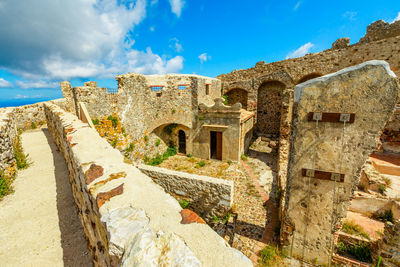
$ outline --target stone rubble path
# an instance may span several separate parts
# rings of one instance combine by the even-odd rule
[[[77,211],[72,194],[67,167],[63,157],[55,145],[47,129],[43,128],[33,131],[29,131],[21,134],[24,152],[28,153],[33,164],[28,168],[20,171],[13,184],[15,192],[5,197],[0,203],[0,266],[93,266]]]

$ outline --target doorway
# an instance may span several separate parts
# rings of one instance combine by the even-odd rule
[[[211,131],[210,134],[210,157],[213,159],[222,160],[222,132]]]
[[[186,135],[184,131],[183,130],[179,130],[178,135],[179,153],[186,154]]]

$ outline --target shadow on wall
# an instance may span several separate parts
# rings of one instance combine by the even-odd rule
[[[75,205],[71,187],[69,180],[69,172],[64,159],[54,142],[47,128],[42,129],[46,137],[52,152],[55,169],[54,170],[56,182],[57,203],[57,207],[59,223],[59,227],[61,234],[61,244],[63,251],[63,256],[64,266],[93,266],[93,265],[90,253],[87,247],[87,243],[85,239],[83,228],[80,221],[76,205]]]

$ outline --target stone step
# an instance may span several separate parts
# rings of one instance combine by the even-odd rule
[[[373,165],[376,169],[379,172],[383,174],[393,175],[400,176],[400,154],[394,153],[375,153],[370,155],[370,159]]]
[[[363,267],[371,267],[372,265],[372,264],[359,261],[338,254],[334,254],[333,257],[333,262],[347,266],[354,267],[358,266]]]

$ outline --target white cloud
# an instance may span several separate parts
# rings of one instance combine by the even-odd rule
[[[309,42],[305,44],[301,46],[301,47],[294,51],[289,53],[286,57],[286,59],[292,58],[301,57],[308,53],[313,46],[314,48],[314,44],[313,44]]]
[[[148,29],[152,32],[156,31],[155,30],[155,27],[153,26],[152,26]]]
[[[170,42],[169,48],[174,49],[177,53],[178,51],[178,53],[183,51],[183,47],[179,42],[179,40],[176,37],[172,38],[171,38],[169,42]]]
[[[182,10],[185,4],[185,0],[169,0],[171,7],[172,12],[178,17],[182,16],[181,15]]]
[[[12,83],[2,78],[0,78],[0,88],[5,87],[11,87],[12,85]]]
[[[51,82],[40,80],[36,80],[38,81],[17,81],[16,84],[19,88],[23,89],[34,88],[57,88],[59,87],[59,83],[57,82]]]
[[[302,3],[304,1],[298,1],[293,8],[294,11],[296,11]]]
[[[40,98],[44,96],[39,94],[35,95],[24,95],[18,94],[13,98],[16,99],[25,99],[36,98]]]
[[[151,0],[150,5],[152,6],[158,4],[158,0]]]
[[[357,12],[351,11],[346,11],[342,16],[345,18],[349,19],[351,21],[357,20],[356,19]]]
[[[147,2],[154,5],[158,1],[137,0],[128,4],[124,1],[114,0],[71,0],[65,1],[43,0],[27,0],[23,1],[1,0],[0,17],[0,25],[9,25],[5,27],[0,27],[0,67],[22,77],[21,81],[16,84],[24,88],[34,88],[49,87],[57,80],[76,78],[100,78],[105,77],[112,78],[117,74],[142,70],[147,73],[179,72],[183,67],[183,58],[161,56],[153,53],[149,47],[146,51],[139,51],[134,49],[134,27],[145,19]]]
[[[398,12],[398,14],[396,18],[392,21],[390,22],[393,23],[397,21],[400,21],[400,12]]]
[[[208,56],[207,53],[203,53],[197,57],[200,59],[201,64],[209,60],[211,60],[211,56]]]

